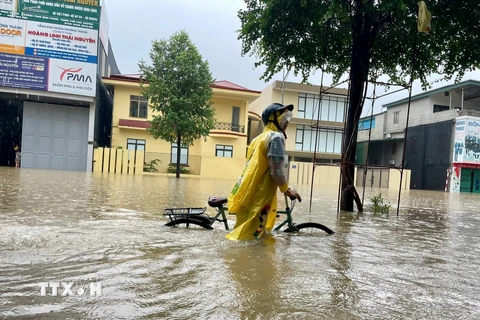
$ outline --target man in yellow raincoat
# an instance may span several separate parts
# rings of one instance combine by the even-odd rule
[[[293,105],[285,105],[274,103],[266,108],[261,115],[265,128],[263,132],[251,142],[247,154],[247,161],[242,173],[228,198],[228,208],[229,212],[236,215],[235,229],[226,236],[229,240],[247,240],[259,238],[266,232],[272,229],[276,220],[277,196],[277,188],[288,197],[297,199],[301,201],[300,195],[295,191],[288,188],[286,173],[288,158],[285,148],[286,131],[288,124],[292,117]]]

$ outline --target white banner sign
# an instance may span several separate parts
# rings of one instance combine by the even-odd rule
[[[43,57],[47,57],[71,60],[92,63],[96,63],[98,34],[96,30],[73,27],[32,21],[27,21],[27,32],[25,45],[27,54],[35,55],[39,55]]]
[[[86,63],[56,59],[51,58],[49,64],[48,91],[55,92],[91,96],[95,96],[96,92],[96,64]]]

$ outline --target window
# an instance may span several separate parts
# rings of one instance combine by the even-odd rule
[[[232,114],[232,123],[231,130],[236,132],[240,132],[240,128],[239,124],[240,118],[240,107],[233,107]]]
[[[298,108],[298,118],[315,120],[318,118],[323,121],[344,122],[345,106],[346,101],[345,98],[329,96],[322,96],[321,101],[319,95],[313,94],[299,93]]]
[[[145,140],[135,139],[127,139],[127,150],[141,151],[145,151],[146,142]]]
[[[394,124],[398,124],[399,122],[399,113],[401,112],[397,111],[399,112],[394,112],[393,117],[393,122]]]
[[[450,109],[449,106],[439,105],[434,105],[433,113],[434,111],[434,113],[439,112],[446,111]]]
[[[215,156],[219,157],[223,157],[232,158],[233,156],[233,146],[227,145],[218,145],[217,143],[216,147]]]
[[[316,136],[317,132],[309,126],[301,125],[297,125],[296,132],[295,150],[300,151],[307,151],[311,152],[315,151],[315,141],[317,144],[316,151],[324,153],[334,153],[338,154],[341,153],[342,142],[343,136],[342,130],[330,129],[319,129],[317,137]]]
[[[183,165],[188,165],[188,147],[182,146],[180,150],[180,164]],[[177,144],[175,143],[174,142],[171,146],[171,159],[170,163],[172,164],[176,164],[177,162]]]
[[[147,113],[148,103],[146,98],[142,96],[137,96],[131,95],[130,98],[130,117],[143,118],[147,119]]]
[[[132,160],[136,161],[136,151],[145,151],[146,143],[146,141],[145,140],[135,139],[129,139],[131,138],[127,139],[127,150],[131,150],[135,151],[134,159]],[[130,160],[130,152],[128,155],[128,159]]]

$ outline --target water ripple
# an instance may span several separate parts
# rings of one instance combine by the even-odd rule
[[[343,213],[336,217],[336,188],[314,187],[312,211],[305,200],[297,205],[294,217],[296,221],[315,221],[323,223],[336,231],[335,236],[277,234],[272,238],[261,241],[231,242],[225,239],[226,232],[219,223],[213,231],[164,227],[163,209],[167,207],[204,207],[209,195],[224,196],[234,183],[224,180],[93,174],[5,168],[0,169],[0,316],[11,319],[56,319],[75,318],[98,319],[367,319],[472,319],[480,318],[480,281],[477,270],[480,217],[477,210],[478,195],[415,191],[403,191],[400,214],[396,216],[394,207],[389,216],[377,216],[368,211],[369,197],[380,190],[366,190],[366,210],[365,214]],[[40,284],[53,281],[81,283],[102,282],[102,295],[40,296]],[[397,192],[382,191],[383,196],[396,205]],[[306,199],[311,192],[306,186],[297,187]],[[233,226],[235,217],[229,217],[229,224]]]

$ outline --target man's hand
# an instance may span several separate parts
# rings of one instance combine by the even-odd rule
[[[299,203],[300,202],[302,201],[301,197],[298,193],[298,192],[294,190],[288,189],[285,193],[285,195],[291,199],[291,200],[298,199]]]

